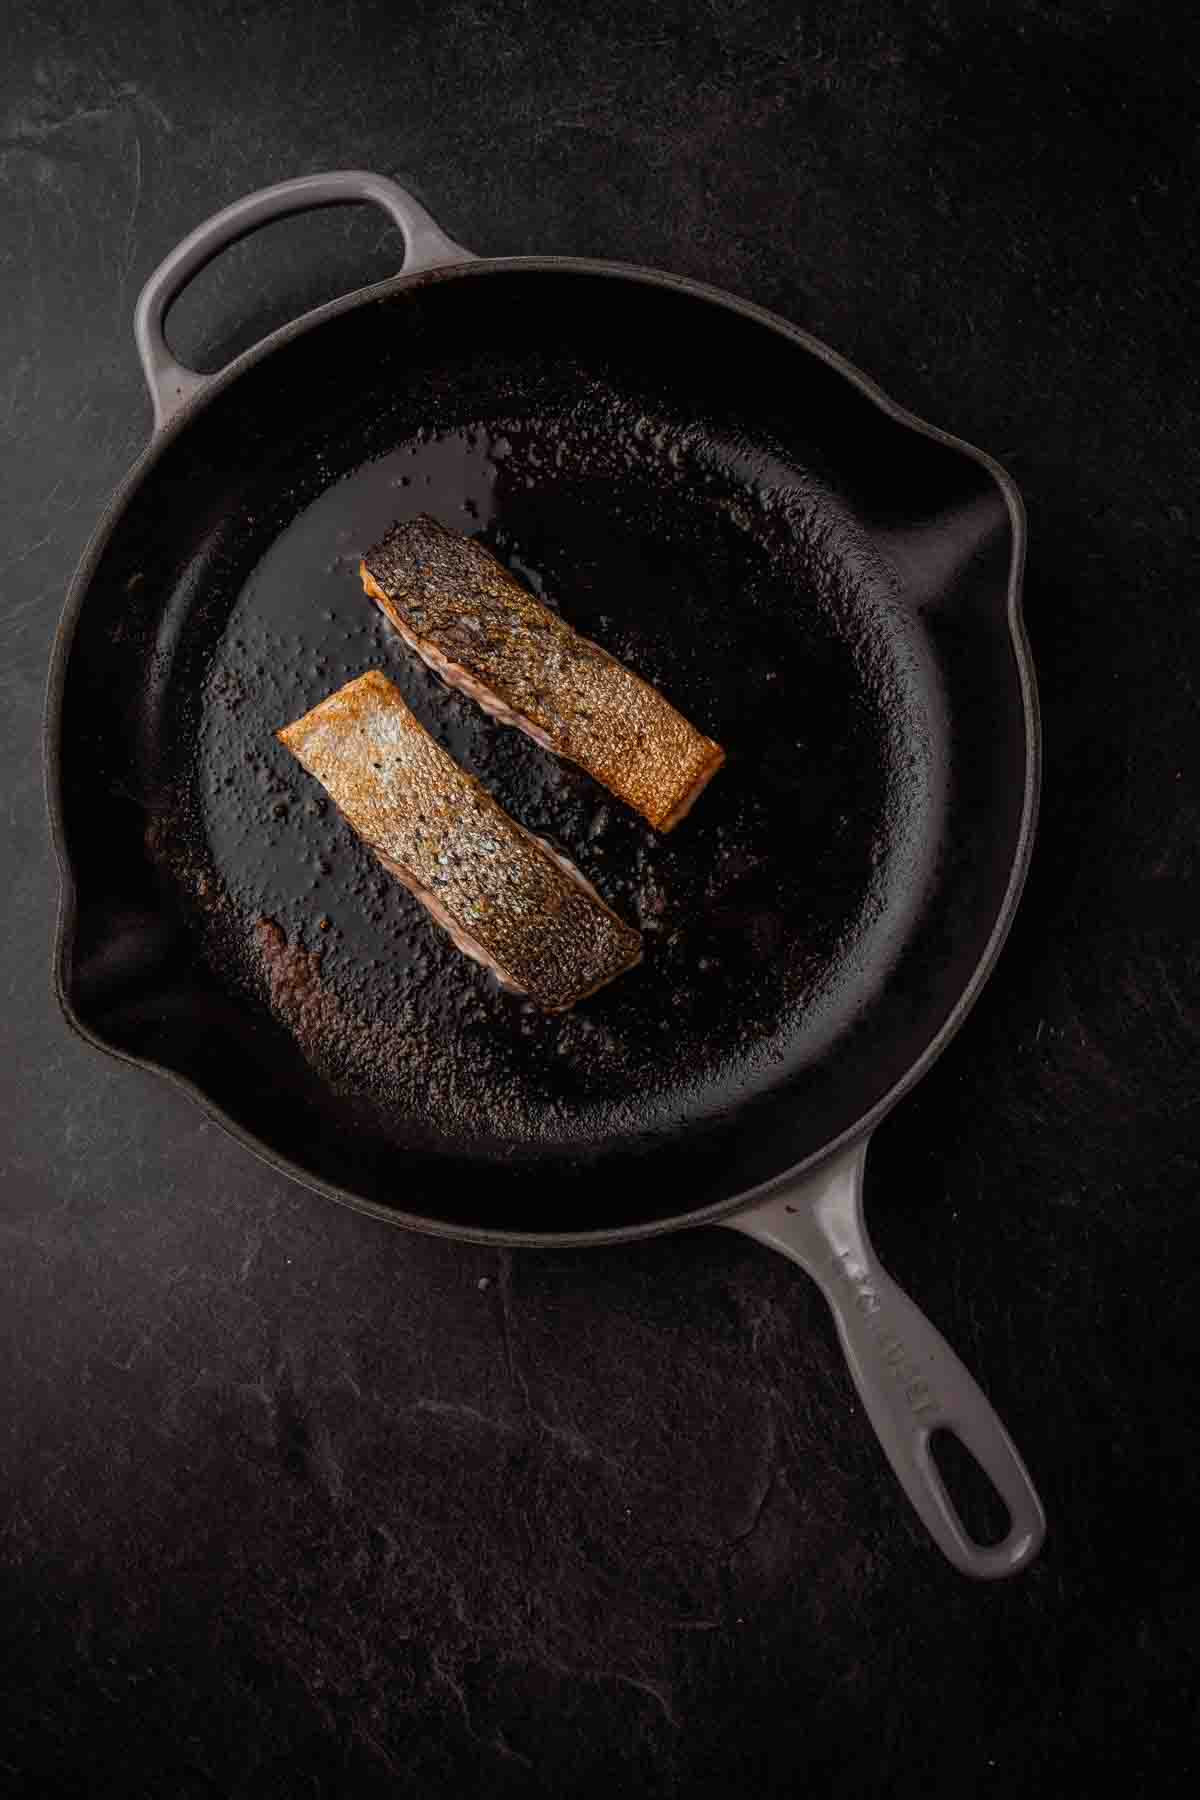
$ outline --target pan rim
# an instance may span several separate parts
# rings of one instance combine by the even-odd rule
[[[619,261],[561,256],[485,258],[393,277],[341,296],[286,324],[238,356],[185,403],[161,431],[155,432],[107,502],[71,578],[55,635],[47,681],[43,731],[46,803],[60,883],[53,952],[53,989],[65,1021],[78,1037],[110,1057],[161,1077],[177,1087],[245,1148],[292,1181],[369,1217],[423,1234],[494,1247],[573,1248],[632,1242],[677,1230],[716,1225],[801,1183],[869,1134],[934,1065],[962,1026],[991,974],[1011,928],[1031,862],[1041,788],[1042,742],[1038,692],[1021,604],[1028,532],[1024,503],[1012,475],[990,454],[909,411],[839,351],[765,307],[689,277]],[[62,731],[66,673],[78,621],[102,554],[139,487],[163,454],[200,414],[250,367],[331,319],[409,289],[514,272],[600,276],[673,291],[708,302],[762,326],[820,360],[845,379],[893,421],[975,462],[992,478],[1004,500],[1012,532],[1005,614],[1021,699],[1025,731],[1025,769],[1020,822],[1008,878],[991,931],[969,978],[939,1030],[900,1078],[855,1123],[807,1157],[764,1182],[701,1208],[631,1224],[586,1231],[514,1231],[464,1225],[392,1208],[316,1176],[230,1117],[196,1082],[170,1066],[116,1047],[84,1021],[67,990],[77,914],[76,885],[62,810]]]

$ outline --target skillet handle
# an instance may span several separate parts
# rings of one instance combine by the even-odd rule
[[[878,1263],[861,1210],[866,1143],[846,1152],[811,1179],[723,1222],[797,1261],[816,1282],[829,1302],[853,1379],[883,1449],[907,1495],[939,1548],[961,1572],[989,1580],[1017,1573],[1032,1561],[1044,1539],[1045,1519],[1042,1505],[1016,1448],[981,1390],[943,1338]],[[930,1451],[931,1434],[939,1429],[952,1432],[969,1451],[1004,1501],[1011,1524],[1001,1543],[983,1546],[970,1537],[945,1487]]]
[[[472,260],[474,256],[443,233],[422,205],[407,190],[387,178],[367,171],[347,170],[305,175],[246,195],[202,223],[165,258],[143,287],[135,310],[134,335],[153,406],[157,433],[185,404],[217,378],[187,368],[172,355],[165,338],[164,321],[169,308],[190,279],[224,248],[268,223],[298,211],[351,202],[374,202],[385,210],[402,232],[404,244],[403,272],[414,272],[440,265]]]

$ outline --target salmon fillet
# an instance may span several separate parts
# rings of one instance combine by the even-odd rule
[[[549,1012],[563,1010],[588,996],[641,960],[641,936],[609,909],[572,864],[517,823],[421,726],[394,685],[376,670],[350,682],[276,735],[324,789],[385,867],[415,895],[463,952],[491,969],[506,986],[527,994]]]
[[[425,516],[393,526],[359,564],[363,585],[410,647],[449,684],[469,694],[492,715],[524,731],[540,745],[577,764],[665,833],[682,819],[725,759],[722,748],[691,725],[659,692],[537,600],[480,544]]]

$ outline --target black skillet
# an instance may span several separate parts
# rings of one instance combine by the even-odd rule
[[[198,228],[159,268],[140,297],[135,328],[157,419],[152,441],[103,516],[70,588],[49,684],[48,788],[63,881],[56,982],[67,1020],[94,1045],[175,1079],[242,1142],[301,1182],[390,1222],[484,1243],[530,1245],[613,1243],[684,1226],[729,1224],[796,1259],[826,1292],[863,1402],[901,1482],[942,1551],[969,1575],[1005,1576],[1030,1562],[1044,1534],[1042,1509],[1017,1453],[972,1377],[875,1260],[861,1214],[868,1134],[942,1051],[978,994],[1010,925],[1030,854],[1038,780],[1037,698],[1019,608],[1025,521],[1014,483],[992,459],[903,412],[839,355],[768,312],[692,281],[624,265],[563,257],[477,260],[445,237],[407,192],[378,176],[350,172],[302,178],[248,197]],[[353,837],[272,733],[368,666],[384,667],[431,729],[524,823],[556,840],[646,937],[645,964],[569,1015],[547,1018],[459,955]],[[653,683],[730,752],[728,765],[676,833],[660,838],[592,783],[436,683],[361,595],[356,559],[392,518],[424,511],[481,536],[529,583]],[[228,243],[285,212],[358,199],[380,203],[404,233],[405,273],[309,313],[211,377],[180,366],[162,335],[165,311],[191,275]],[[1002,1543],[973,1541],[940,1480],[929,1438],[953,1431],[995,1483],[1011,1519]]]

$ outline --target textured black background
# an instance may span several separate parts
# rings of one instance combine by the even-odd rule
[[[1043,1791],[1106,1771],[1137,1791],[1169,1792],[1195,1778],[1198,1238],[1197,773],[1196,45],[1131,5],[767,4],[213,4],[8,8],[0,73],[0,661],[5,883],[0,1346],[1,1793],[49,1795],[680,1795]],[[452,234],[482,253],[571,252],[631,259],[702,277],[779,309],[853,357],[901,401],[999,455],[1025,490],[1032,528],[1027,610],[1046,714],[1044,822],[1026,903],[992,984],[954,1048],[876,1138],[867,1194],[880,1249],[980,1375],[1023,1448],[1047,1500],[1052,1536],[1026,1578],[982,1589],[952,1573],[909,1517],[862,1421],[817,1294],[785,1263],[719,1231],[602,1252],[510,1256],[410,1238],[332,1207],[261,1168],[175,1092],[75,1043],[52,1008],[48,968],[56,883],[42,811],[39,734],[45,664],[64,585],[97,515],[149,429],[128,326],[139,284],[202,216],[269,180],[342,164],[406,179]],[[278,225],[204,274],[175,314],[178,346],[209,367],[303,307],[393,270],[401,246],[380,216],[357,208]]]

